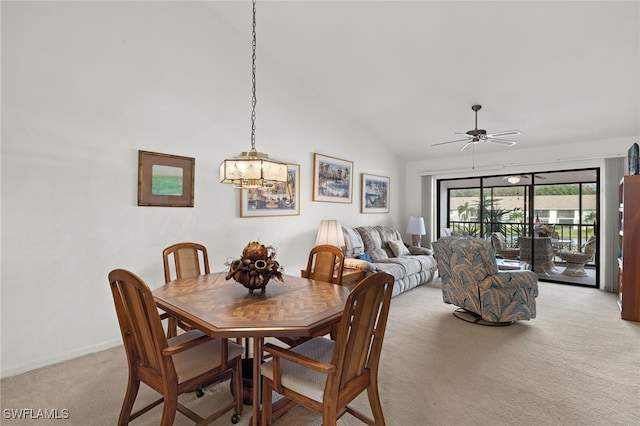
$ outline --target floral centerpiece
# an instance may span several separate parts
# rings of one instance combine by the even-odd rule
[[[534,231],[536,236],[543,237],[551,237],[552,235],[555,231],[555,227],[552,225],[548,225],[540,223],[535,226],[534,227]]]
[[[244,248],[241,258],[235,260],[230,263],[229,271],[226,276],[226,280],[233,279],[245,287],[249,289],[251,294],[256,289],[260,289],[264,291],[267,284],[271,278],[275,278],[280,281],[284,281],[282,275],[280,265],[275,259],[275,252],[272,247],[268,248],[258,242],[251,242]]]

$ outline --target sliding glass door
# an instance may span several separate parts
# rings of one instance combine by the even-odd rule
[[[558,171],[442,180],[438,180],[438,221],[442,235],[446,229],[455,235],[489,239],[492,233],[499,232],[504,235],[508,245],[513,248],[518,247],[522,241],[533,246],[547,244],[552,247],[552,257],[549,261],[545,260],[545,269],[535,268],[536,257],[527,260],[532,270],[538,272],[542,280],[592,286],[598,286],[598,252],[586,261],[584,266],[576,271],[567,267],[567,256],[563,256],[564,252],[575,253],[583,251],[586,243],[598,235],[599,197],[599,169],[582,169]]]

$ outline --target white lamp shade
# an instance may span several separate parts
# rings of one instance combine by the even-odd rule
[[[426,230],[423,217],[411,216],[408,223],[406,230],[407,233],[413,235],[426,235]]]
[[[339,220],[321,220],[317,235],[316,241],[316,245],[322,245],[326,244],[335,246],[341,248],[345,246],[345,242],[341,224]]]

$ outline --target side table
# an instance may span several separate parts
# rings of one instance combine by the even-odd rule
[[[528,264],[525,262],[517,260],[503,259],[497,259],[498,270],[523,270],[527,269]]]
[[[366,277],[366,272],[362,270],[354,269],[343,269],[342,285],[347,287],[351,289],[358,283]],[[301,269],[301,278],[307,278],[306,269]]]

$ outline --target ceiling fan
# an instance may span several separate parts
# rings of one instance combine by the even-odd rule
[[[466,138],[457,140],[433,144],[431,146],[441,145],[460,142],[466,142],[466,144],[462,147],[460,151],[463,151],[476,144],[482,142],[487,142],[505,146],[512,146],[516,144],[516,142],[511,140],[503,139],[503,137],[520,135],[522,133],[517,130],[512,130],[490,133],[489,135],[486,130],[478,128],[477,121],[477,112],[481,109],[481,105],[474,105],[470,108],[475,112],[475,128],[464,133],[460,132],[455,132],[455,134],[464,134]]]

